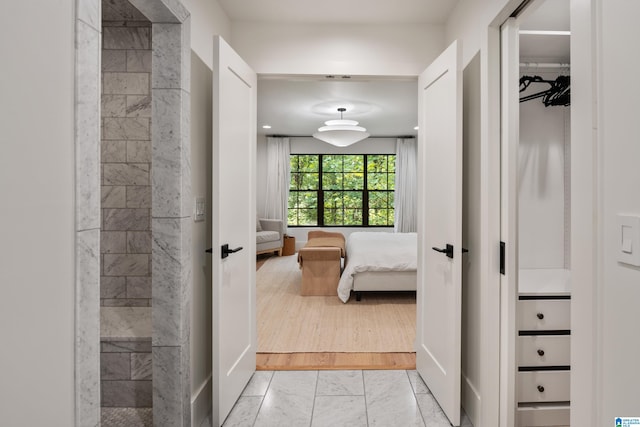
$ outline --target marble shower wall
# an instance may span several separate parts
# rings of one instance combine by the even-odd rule
[[[128,2],[120,2],[127,7],[116,8],[111,5],[103,9],[101,144],[101,210],[102,214],[100,302],[102,306],[151,306],[151,86],[152,30],[151,23]]]

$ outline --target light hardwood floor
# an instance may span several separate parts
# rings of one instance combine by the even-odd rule
[[[256,370],[345,370],[378,369],[383,370],[392,369],[411,370],[415,369],[415,353],[411,352],[407,353],[332,353],[328,352],[314,353],[258,353],[256,359]],[[268,253],[257,256],[256,265],[257,271],[273,255]]]
[[[366,370],[371,369],[384,370],[389,369],[415,370],[415,353],[257,353],[256,370]]]

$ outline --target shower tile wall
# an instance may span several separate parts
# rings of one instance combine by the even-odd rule
[[[101,240],[101,282],[100,286],[101,306],[151,306],[151,131],[151,23],[131,6],[116,8],[112,6],[103,9],[101,164],[102,169],[101,182],[102,223]]]

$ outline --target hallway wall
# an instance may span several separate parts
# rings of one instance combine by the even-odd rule
[[[599,73],[598,84],[598,142],[601,154],[598,175],[600,188],[599,209],[601,240],[602,245],[599,249],[602,277],[598,284],[598,298],[601,309],[600,371],[602,411],[595,425],[607,425],[620,416],[640,417],[640,397],[637,386],[640,382],[640,370],[637,365],[640,352],[640,341],[638,337],[638,303],[640,299],[640,267],[618,262],[621,240],[617,216],[621,214],[640,216],[640,167],[640,133],[638,129],[638,101],[640,90],[634,83],[640,63],[635,44],[640,37],[640,28],[637,23],[637,17],[640,13],[640,3],[621,0],[597,0],[596,4],[601,12],[597,17],[596,25],[602,34],[600,55],[597,59]],[[640,248],[634,247],[633,251],[637,253]]]
[[[481,201],[482,197],[481,184],[481,140],[479,107],[480,103],[480,58],[478,54],[464,69],[463,74],[463,193],[462,246],[470,251],[463,256],[462,267],[462,349],[461,353],[462,393],[462,405],[474,426],[480,426],[479,418],[481,407],[482,387],[481,374],[483,367],[481,363],[482,312],[481,299],[481,234],[482,230],[481,213]]]
[[[444,30],[443,26],[417,24],[359,25],[322,24],[308,25],[280,23],[274,24],[233,21],[232,27],[231,45],[258,74],[338,74],[363,75],[417,76],[444,48]]]
[[[224,11],[220,6],[217,0],[182,0],[182,4],[191,12],[191,48],[206,65],[211,69],[213,62],[213,37],[220,34],[227,42],[231,44],[231,23]]]
[[[191,69],[190,82],[190,95],[191,115],[189,124],[191,136],[191,182],[193,203],[195,198],[204,197],[206,201],[206,221],[193,223],[192,229],[191,250],[193,267],[190,294],[191,313],[189,341],[191,358],[189,367],[191,380],[189,400],[192,426],[199,426],[211,409],[212,363],[211,345],[212,335],[211,312],[211,256],[205,253],[205,249],[211,247],[211,200],[212,86],[213,36],[220,34],[225,40],[230,41],[230,21],[216,0],[181,0],[182,4],[188,9],[191,15],[190,60]]]
[[[74,178],[75,165],[74,136],[74,29],[75,25],[74,0],[32,2],[9,2],[4,5],[0,20],[0,50],[3,64],[0,73],[0,126],[2,130],[0,164],[0,283],[3,293],[0,303],[0,335],[2,339],[2,363],[0,367],[0,424],[15,427],[41,425],[74,426],[74,373],[75,249]]]
[[[192,426],[198,426],[211,410],[212,340],[212,326],[211,322],[212,306],[212,257],[204,251],[211,247],[212,235],[211,209],[212,175],[212,71],[192,49],[191,56],[191,148],[192,190],[194,199],[202,197],[206,200],[206,221],[194,222],[193,227],[192,252],[193,266],[192,309],[190,342],[191,348],[191,386]]]

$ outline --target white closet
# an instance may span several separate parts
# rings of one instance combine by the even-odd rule
[[[543,426],[568,426],[570,422],[570,326],[571,290],[570,257],[570,166],[571,144],[570,127],[569,2],[565,0],[541,0],[534,2],[508,25],[512,35],[517,32],[516,40],[503,37],[511,64],[510,73],[517,73],[520,86],[517,100],[514,95],[506,106],[512,112],[503,116],[519,124],[506,133],[505,158],[509,159],[503,174],[503,191],[509,191],[505,199],[509,205],[506,229],[507,255],[516,259],[507,263],[507,282],[516,289],[506,297],[510,307],[504,347],[512,359],[509,370],[511,392],[506,398],[513,403],[514,410],[509,416],[516,427]],[[508,77],[512,92],[516,75]],[[520,67],[515,66],[515,58],[519,60]]]

